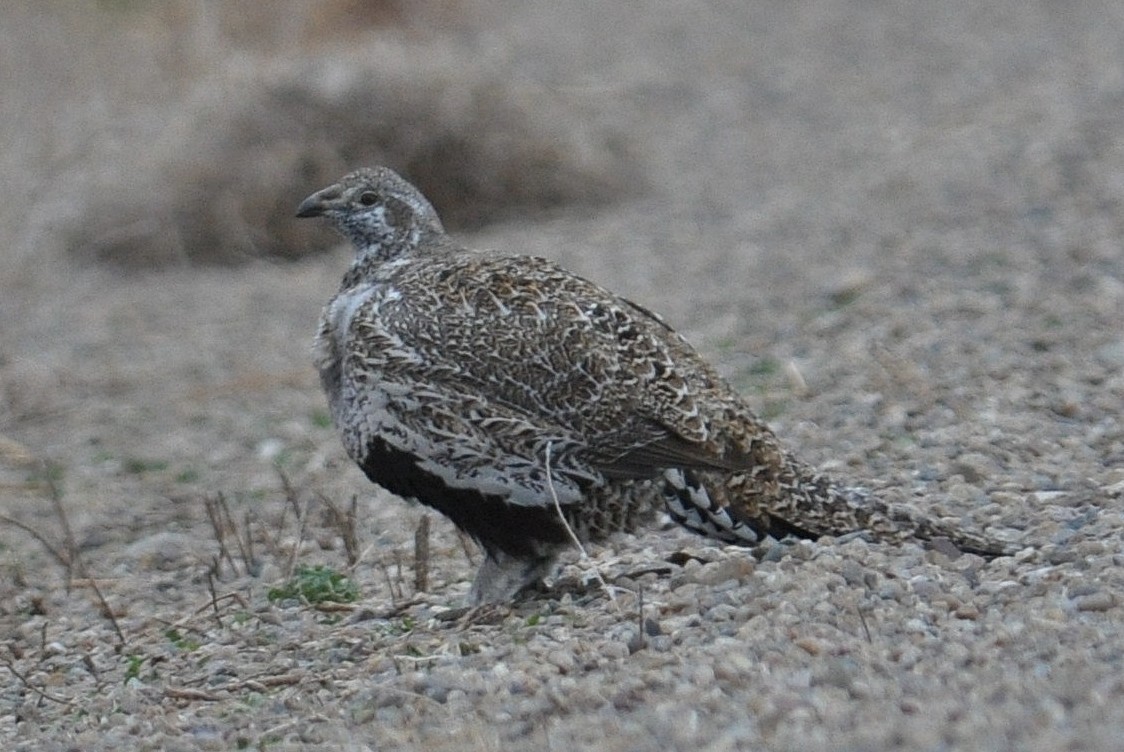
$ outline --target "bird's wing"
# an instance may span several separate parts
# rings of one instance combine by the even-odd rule
[[[657,315],[541,258],[466,254],[458,267],[429,288],[439,311],[436,327],[443,340],[439,349],[450,357],[481,393],[534,416],[547,416],[587,441],[591,463],[608,473],[647,475],[671,465],[729,469],[745,466],[746,456],[722,437],[714,422],[729,417],[724,412],[745,410],[739,398],[691,346]]]
[[[453,485],[484,486],[518,504],[536,504],[549,497],[544,471],[546,450],[550,446],[553,490],[564,504],[578,499],[584,483],[600,484],[605,477],[650,478],[668,466],[733,469],[742,461],[716,440],[697,397],[702,390],[725,388],[702,359],[657,316],[541,259],[467,254],[433,264],[415,263],[362,300],[346,304],[347,322],[339,322],[345,355],[340,379],[345,429],[354,435],[348,450],[362,453],[365,437],[377,434]]]

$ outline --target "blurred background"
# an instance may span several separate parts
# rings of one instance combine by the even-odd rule
[[[58,256],[133,269],[188,264],[235,264],[258,258],[297,258],[325,245],[315,229],[289,221],[292,201],[353,166],[382,161],[409,175],[431,196],[452,227],[471,229],[501,219],[592,209],[654,192],[670,211],[691,214],[704,203],[715,217],[748,213],[753,234],[847,250],[930,229],[1036,237],[1059,211],[1072,208],[1094,222],[1075,239],[1095,255],[1120,236],[1120,220],[1095,209],[1120,200],[1120,56],[1115,45],[1123,11],[1114,3],[975,5],[952,2],[917,8],[894,2],[685,3],[646,12],[597,4],[375,0],[228,2],[117,0],[81,3],[12,1],[3,7],[3,171],[12,190],[1,211],[6,265]]]
[[[6,172],[27,199],[5,210],[6,235],[16,238],[7,258],[42,257],[47,245],[79,262],[106,263],[126,269],[198,264],[238,264],[257,258],[297,258],[325,244],[310,223],[292,223],[292,205],[311,189],[361,164],[387,163],[412,176],[437,202],[451,227],[476,227],[502,216],[531,216],[572,204],[592,205],[634,191],[640,174],[624,133],[614,132],[601,117],[592,123],[582,109],[607,103],[560,92],[559,81],[547,81],[533,50],[515,49],[494,39],[497,10],[452,2],[411,3],[392,0],[333,0],[314,4],[282,0],[264,3],[123,0],[85,3],[15,3],[5,6],[4,44]],[[543,32],[556,23],[545,17]]]

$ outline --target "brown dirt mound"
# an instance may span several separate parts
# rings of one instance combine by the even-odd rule
[[[505,89],[486,77],[466,84],[463,72],[436,70],[388,70],[388,65],[339,61],[326,65],[311,59],[264,83],[235,73],[220,81],[204,81],[171,118],[142,171],[126,181],[114,177],[112,190],[101,191],[71,229],[69,249],[75,257],[137,269],[179,264],[231,264],[259,257],[296,258],[332,245],[323,228],[291,221],[293,209],[302,197],[358,165],[386,164],[403,172],[422,187],[451,228],[477,227],[512,214],[533,215],[573,204],[591,206],[634,191],[640,183],[634,161],[613,134],[577,132],[560,126],[565,103],[547,92]],[[406,56],[425,53],[405,48]]]

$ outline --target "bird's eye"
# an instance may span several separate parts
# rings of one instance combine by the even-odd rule
[[[378,197],[376,193],[369,191],[361,194],[359,198],[359,203],[364,206],[374,206],[378,201]]]

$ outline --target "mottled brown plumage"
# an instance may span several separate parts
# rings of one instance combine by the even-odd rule
[[[767,535],[813,537],[861,530],[880,540],[947,538],[963,550],[989,555],[1005,552],[1000,544],[937,520],[887,505],[860,490],[840,487],[793,457],[731,387],[657,315],[541,258],[468,250],[449,239],[432,207],[417,189],[384,167],[356,171],[303,201],[297,216],[325,216],[355,245],[357,255],[340,288],[324,310],[315,346],[317,366],[347,452],[376,484],[436,508],[480,542],[487,555],[469,596],[474,603],[504,601],[550,572],[557,555],[570,541],[554,505],[555,497],[578,537],[593,541],[642,526],[663,509],[687,528],[719,540],[750,545]]]

